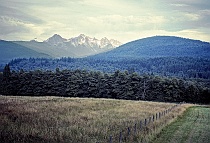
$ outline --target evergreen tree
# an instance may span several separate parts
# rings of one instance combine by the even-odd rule
[[[10,68],[9,64],[6,64],[3,71],[3,79],[7,81],[8,81],[11,74]]]

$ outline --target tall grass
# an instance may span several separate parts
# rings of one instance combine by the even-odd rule
[[[181,115],[186,108],[191,105],[182,105],[176,108],[169,114],[143,128],[134,133],[134,128],[135,123],[139,127],[139,122],[149,117],[155,115],[155,113],[161,112],[175,105],[174,103],[166,103],[124,100],[102,99],[63,98],[59,97],[12,97],[0,96],[0,131],[1,135],[0,138],[1,142],[53,142],[84,143],[109,142],[111,135],[112,137],[112,142],[118,142],[120,133],[121,132],[123,136],[123,142],[147,142],[168,123],[172,121],[179,115]],[[132,136],[126,136],[128,127],[131,130]]]

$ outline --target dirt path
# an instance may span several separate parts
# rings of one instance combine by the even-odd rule
[[[179,118],[174,122],[165,128],[163,130],[157,137],[156,139],[151,142],[156,143],[210,143],[210,108],[204,107],[192,107],[187,110],[183,116]]]

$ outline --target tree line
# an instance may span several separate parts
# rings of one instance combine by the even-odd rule
[[[197,83],[194,81],[186,81],[182,79],[176,78],[169,78],[161,76],[150,75],[146,74],[141,75],[135,72],[123,71],[118,70],[112,73],[105,73],[98,71],[90,71],[77,69],[75,70],[61,70],[57,67],[55,71],[48,70],[42,71],[43,70],[26,71],[22,70],[18,71],[10,71],[9,65],[6,65],[3,71],[0,75],[0,94],[8,95],[35,96],[52,96],[75,97],[83,97],[106,98],[122,99],[131,100],[142,100],[170,102],[178,102],[205,103],[210,103],[210,89]]]

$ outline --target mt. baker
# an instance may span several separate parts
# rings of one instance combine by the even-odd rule
[[[15,43],[29,48],[36,51],[47,54],[53,57],[83,57],[96,54],[103,52],[108,51],[122,45],[119,41],[111,39],[112,40],[108,40],[106,37],[99,40],[95,38],[92,38],[83,34],[81,34],[77,37],[66,39],[57,34],[54,34],[53,36],[42,42],[38,42],[34,40],[30,41],[16,41]]]

